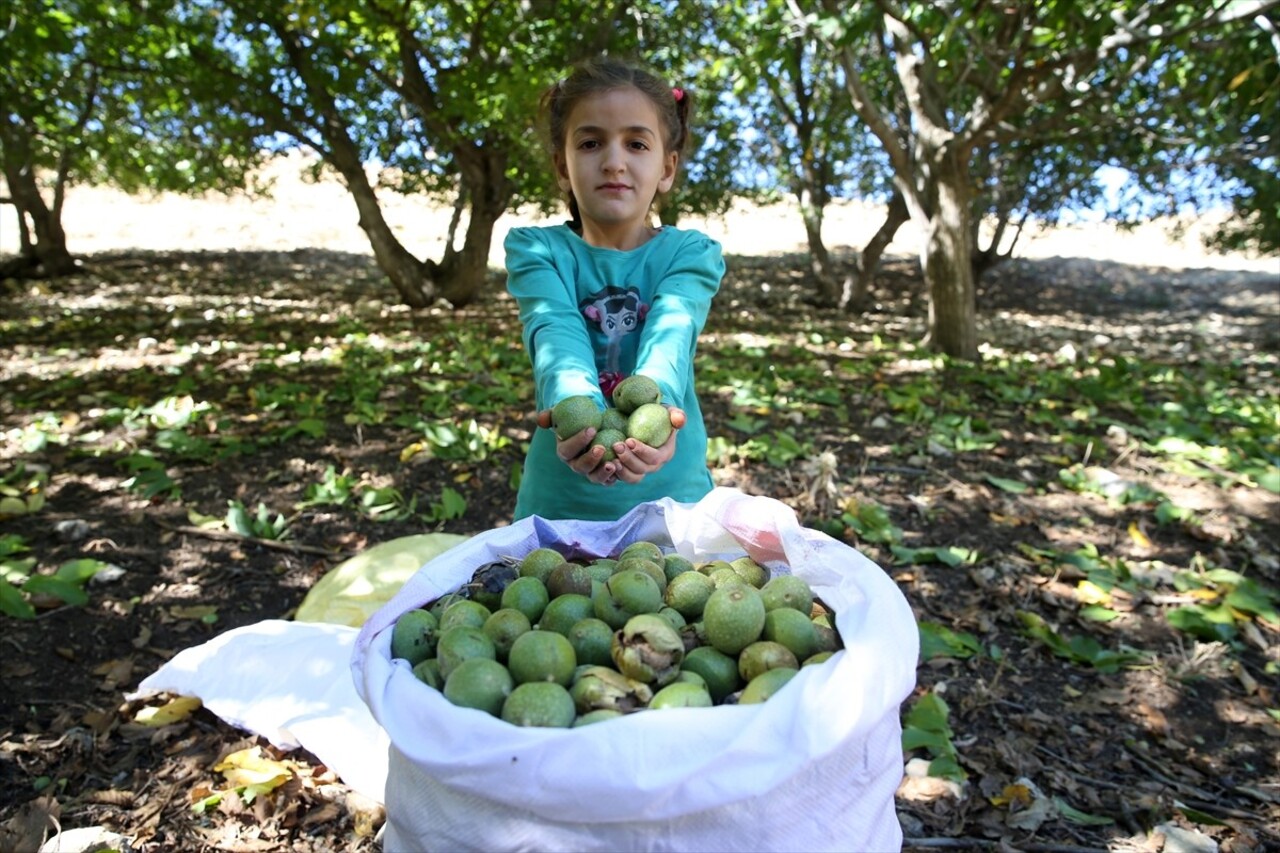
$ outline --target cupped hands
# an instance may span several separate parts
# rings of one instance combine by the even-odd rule
[[[557,454],[571,469],[598,484],[609,486],[616,482],[639,483],[645,476],[658,470],[674,456],[678,432],[688,421],[683,409],[668,407],[672,428],[671,435],[661,447],[651,447],[632,437],[613,445],[615,459],[605,460],[605,447],[591,444],[598,430],[587,428],[565,439],[557,439]],[[552,425],[550,409],[537,412],[538,427],[550,429]]]

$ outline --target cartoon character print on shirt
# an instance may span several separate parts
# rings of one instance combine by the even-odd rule
[[[623,288],[611,285],[579,302],[579,307],[583,315],[590,321],[599,325],[607,340],[605,369],[599,373],[600,387],[607,398],[611,395],[613,389],[624,377],[621,371],[620,357],[622,338],[638,330],[649,309],[649,305],[641,300],[638,289],[634,287]]]

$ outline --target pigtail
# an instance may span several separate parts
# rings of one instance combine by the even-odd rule
[[[692,96],[688,90],[678,87],[672,87],[672,94],[675,102],[676,114],[678,121],[674,132],[673,147],[677,152],[682,152],[687,141],[692,102]]]
[[[544,91],[540,98],[539,105],[545,119],[544,124],[550,131],[549,143],[554,157],[559,148],[557,141],[564,138],[568,110],[565,103],[565,88],[564,81],[558,81]],[[582,232],[582,220],[577,201],[571,190],[568,194],[568,204],[571,217],[570,227],[579,234]]]
[[[576,198],[570,190],[568,193],[568,203],[571,219],[569,226],[575,233],[581,234],[583,229],[583,224],[578,204]]]

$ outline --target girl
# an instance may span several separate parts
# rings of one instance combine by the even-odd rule
[[[707,437],[694,387],[693,366],[697,340],[725,269],[719,244],[699,232],[650,225],[654,201],[673,187],[687,133],[691,96],[640,67],[606,57],[582,63],[543,96],[558,186],[567,193],[572,221],[563,225],[512,229],[505,241],[509,291],[518,302],[525,348],[532,362],[539,414],[519,489],[514,516],[614,520],[639,503],[669,496],[684,503],[700,500],[713,486],[705,461]],[[663,447],[650,447],[631,438],[613,445],[616,459],[605,461],[605,448],[590,446],[596,430],[589,428],[559,442],[551,429],[550,408],[567,396],[590,395],[604,408],[613,387],[629,374],[642,374],[657,382],[675,428]]]

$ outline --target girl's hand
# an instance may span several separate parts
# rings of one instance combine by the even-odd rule
[[[616,463],[603,461],[605,450],[602,446],[592,447],[591,442],[598,431],[593,428],[587,428],[566,439],[556,439],[557,454],[571,469],[598,484],[611,485],[616,479],[615,473]],[[551,411],[547,409],[537,413],[537,425],[548,430],[552,427]]]
[[[687,417],[682,409],[671,407],[668,411],[673,429],[670,436],[661,447],[653,448],[633,438],[615,444],[614,448],[617,458],[611,464],[616,467],[611,476],[628,483],[638,483],[648,474],[657,471],[674,456],[678,431],[687,423]]]

